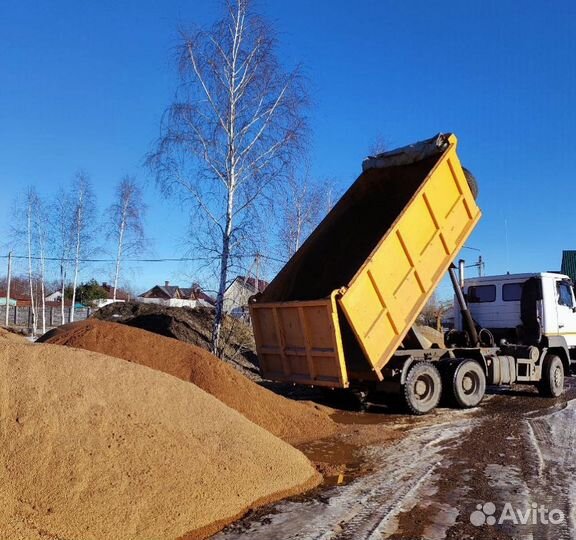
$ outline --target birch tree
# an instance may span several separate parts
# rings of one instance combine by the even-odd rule
[[[45,333],[45,250],[46,228],[46,217],[43,203],[36,190],[33,186],[29,186],[18,198],[14,206],[14,225],[12,232],[16,244],[25,246],[26,252],[27,273],[26,277],[28,293],[30,298],[31,335],[35,336],[38,330],[39,312],[39,306],[41,306],[42,322],[42,329]]]
[[[43,335],[46,331],[46,302],[45,304],[46,290],[45,284],[46,280],[46,248],[48,232],[48,222],[45,203],[34,191],[33,225],[35,236],[36,249],[39,273],[40,298],[42,329]]]
[[[285,259],[289,259],[300,247],[303,242],[309,235],[326,213],[329,196],[325,188],[327,184],[315,184],[307,173],[301,176],[291,175],[286,181],[284,187],[284,196],[281,202],[282,210],[281,214],[282,222],[280,226],[280,240],[282,255]]]
[[[29,285],[32,323],[31,334],[35,337],[37,329],[37,317],[34,286],[33,259],[33,244],[34,222],[34,210],[37,199],[37,194],[33,187],[29,187],[26,193],[26,237]]]
[[[65,295],[67,280],[67,273],[74,239],[71,227],[73,211],[73,205],[71,195],[61,187],[57,192],[50,208],[51,220],[51,232],[50,236],[51,246],[54,254],[57,259],[59,279],[58,285],[61,295],[60,300],[61,320],[63,325],[65,322]]]
[[[73,208],[71,228],[74,242],[74,251],[73,253],[74,263],[72,290],[72,305],[70,315],[70,322],[74,321],[74,313],[76,298],[76,291],[81,262],[81,260],[89,252],[93,238],[95,211],[95,198],[88,175],[85,172],[81,171],[76,174],[73,185],[73,193],[72,198]]]
[[[262,215],[266,197],[273,197],[288,165],[301,153],[306,127],[303,111],[306,104],[306,94],[299,68],[288,72],[282,69],[276,57],[275,42],[271,28],[252,10],[249,0],[228,0],[224,17],[211,28],[180,34],[179,85],[174,102],[166,109],[161,126],[161,135],[147,161],[165,195],[177,193],[195,214],[199,216],[197,234],[206,240],[206,253],[215,255],[217,290],[214,324],[212,331],[212,349],[217,355],[223,316],[223,297],[228,281],[230,265],[248,239],[254,239],[258,233],[254,226]]]
[[[114,240],[116,248],[115,268],[113,282],[113,300],[116,301],[118,283],[121,270],[121,265],[123,257],[140,253],[144,250],[146,241],[144,236],[143,219],[146,207],[143,201],[142,191],[135,178],[126,175],[119,183],[116,188],[115,201],[108,209],[108,239]]]

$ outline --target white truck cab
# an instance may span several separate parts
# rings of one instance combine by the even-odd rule
[[[576,359],[576,300],[572,283],[569,277],[560,273],[542,272],[541,273],[511,274],[465,279],[463,290],[473,320],[478,327],[486,329],[494,336],[496,343],[505,340],[512,343],[520,343],[563,350],[567,361]],[[460,313],[456,313],[454,326],[461,331],[465,325]]]

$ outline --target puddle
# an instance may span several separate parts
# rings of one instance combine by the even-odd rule
[[[329,487],[332,486],[345,485],[368,471],[369,467],[367,462],[358,446],[337,441],[329,440],[322,440],[304,444],[298,447],[312,462],[314,462],[324,477],[323,486]]]
[[[333,421],[342,424],[350,425],[354,424],[367,425],[381,424],[390,423],[390,415],[388,414],[365,412],[358,412],[338,411],[330,415]]]

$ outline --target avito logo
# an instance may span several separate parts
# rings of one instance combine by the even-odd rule
[[[476,505],[476,509],[470,515],[470,522],[475,526],[491,525],[509,523],[517,525],[534,525],[538,524],[549,525],[559,525],[565,521],[565,516],[561,509],[549,509],[545,506],[535,502],[526,508],[516,508],[509,502],[505,503],[501,512],[498,516],[496,505],[492,502]]]

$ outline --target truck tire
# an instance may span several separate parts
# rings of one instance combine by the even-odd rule
[[[547,354],[544,360],[542,370],[542,379],[538,384],[538,388],[541,395],[548,397],[559,397],[564,391],[564,369],[562,361],[559,356],[552,354]]]
[[[474,176],[469,170],[464,167],[462,167],[465,177],[474,198],[476,200],[478,196],[478,184]]]
[[[450,388],[455,405],[462,408],[471,408],[476,406],[480,403],[484,396],[486,388],[486,376],[484,370],[476,360],[466,359],[461,361],[455,366],[451,380],[451,388]]]
[[[407,375],[403,390],[405,405],[412,414],[421,415],[428,413],[438,405],[442,392],[442,385],[440,373],[436,367],[430,362],[418,362],[413,365]]]

